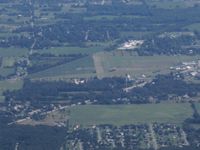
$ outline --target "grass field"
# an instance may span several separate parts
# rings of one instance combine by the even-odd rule
[[[0,91],[5,90],[11,90],[20,89],[22,87],[23,83],[23,81],[21,80],[2,80],[4,81],[0,81]]]
[[[14,73],[15,71],[15,69],[13,68],[0,68],[0,75],[5,77],[9,75]]]
[[[4,102],[4,95],[3,97],[2,92],[0,92],[0,103]]]
[[[52,79],[54,80],[64,78],[81,77],[89,77],[94,76],[96,75],[95,70],[93,63],[93,61],[91,57],[86,57],[73,61],[72,62],[61,65],[36,73],[29,76],[30,77],[33,79]]]
[[[187,29],[191,31],[200,31],[200,23],[196,23],[189,25],[183,28],[186,29]]]
[[[196,108],[198,111],[200,115],[200,103],[195,103]]]
[[[77,60],[58,66],[48,69],[28,76],[34,79],[45,79],[49,78],[50,80],[54,80],[64,78],[70,78],[74,77],[81,78],[85,78],[97,76],[100,78],[104,77],[119,76],[124,76],[129,73],[133,77],[138,77],[144,74],[150,76],[162,73],[167,73],[170,71],[170,67],[177,65],[185,61],[192,61],[198,59],[200,56],[139,56],[131,55],[127,52],[123,52],[123,54],[119,51],[115,51],[113,52],[101,52],[93,54],[93,60],[91,56],[87,57]]]
[[[111,76],[124,76],[127,74],[129,74],[133,76],[140,76],[143,74],[147,75],[151,75],[159,73],[166,73],[170,71],[170,67],[176,65],[180,64],[182,62],[186,61],[190,61],[198,59],[200,56],[136,56],[132,56],[128,53],[123,51],[123,55],[120,51],[116,51],[112,53],[96,53],[94,59],[96,70],[97,73],[102,73],[97,75],[100,77]],[[103,72],[102,70],[103,67]],[[102,71],[97,71],[100,70]]]
[[[3,67],[13,67],[13,66],[15,63],[17,58],[13,57],[3,57],[2,66]]]
[[[99,45],[100,46],[96,45],[98,46],[89,47],[85,48],[87,47],[57,47],[46,49],[38,52],[41,53],[50,53],[55,55],[72,54],[90,54],[101,51],[105,48],[104,47]]]
[[[23,84],[23,81],[19,80],[3,80],[5,81],[0,81],[0,102],[3,102],[4,100],[3,92],[7,90],[12,90],[10,91],[15,90],[16,90],[21,88]]]
[[[167,9],[183,8],[193,7],[195,4],[198,4],[198,1],[194,0],[187,1],[181,0],[169,0],[171,1],[167,0],[160,1],[154,0],[145,0],[146,2],[149,6],[153,6],[158,8]]]
[[[184,120],[192,115],[192,110],[190,106],[191,105],[187,103],[185,104],[171,104],[167,103],[169,104],[155,104],[133,105],[113,105],[109,106],[99,105],[88,105],[71,107],[70,110],[70,124],[72,125],[76,124],[80,124],[84,126],[90,125],[107,124],[121,125],[130,124],[144,123],[159,122],[165,122],[181,124]]]
[[[20,56],[24,56],[28,54],[28,49],[20,48],[15,48],[9,47],[11,48],[0,48],[0,56],[5,57],[13,57],[11,56],[15,57]]]

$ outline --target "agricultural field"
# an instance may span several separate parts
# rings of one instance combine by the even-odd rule
[[[192,110],[190,106],[190,104],[186,103],[184,104],[156,104],[134,105],[122,105],[112,106],[114,105],[108,106],[91,105],[79,106],[71,107],[70,110],[70,119],[69,121],[71,125],[78,124],[85,126],[91,125],[106,124],[122,125],[131,124],[139,124],[156,122],[163,123],[173,123],[180,124],[187,118],[191,116],[192,116]]]

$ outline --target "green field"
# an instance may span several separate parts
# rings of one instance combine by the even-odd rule
[[[189,103],[181,104],[171,104],[167,103],[169,104],[155,104],[133,105],[112,105],[108,106],[100,105],[91,105],[79,106],[71,107],[70,110],[70,124],[72,125],[76,124],[80,124],[84,126],[90,125],[107,124],[121,125],[130,124],[144,123],[159,122],[164,122],[175,123],[179,124],[183,122],[188,117],[192,116],[192,110]]]
[[[189,25],[183,28],[186,29],[193,31],[200,31],[200,23],[196,23]]]
[[[97,46],[87,47],[55,47],[39,51],[39,53],[50,53],[56,55],[60,55],[67,54],[65,55],[72,54],[90,54],[101,51],[105,48],[103,45],[95,45]]]
[[[4,95],[3,97],[2,92],[0,92],[0,103],[4,102]]]
[[[0,56],[5,57],[13,57],[22,56],[26,56],[28,53],[28,49],[20,48],[15,48],[11,47],[9,48],[0,48]]]
[[[15,63],[17,58],[13,57],[3,57],[2,66],[3,67],[9,67],[10,68],[11,66],[12,68]]]
[[[196,108],[198,111],[200,115],[200,103],[195,103]]]
[[[2,80],[4,81],[0,81],[0,91],[5,90],[11,90],[20,89],[22,87],[23,83],[23,81],[21,80]]]
[[[93,63],[93,61],[91,57],[86,57],[73,61],[72,62],[61,65],[36,73],[29,76],[30,77],[34,79],[53,79],[53,80],[65,78],[82,77],[89,77],[94,76],[96,75],[95,70]]]
[[[170,66],[175,66],[185,61],[192,61],[198,59],[200,56],[139,56],[131,55],[127,52],[123,52],[123,54],[119,51],[114,51],[109,53],[107,52],[102,52],[94,54],[95,57],[91,58],[91,56],[87,57],[77,60],[58,66],[48,69],[28,76],[34,79],[45,79],[49,78],[51,80],[65,78],[73,78],[71,77],[84,78],[93,77],[97,75],[101,78],[102,77],[120,76],[124,76],[129,73],[132,77],[136,77],[140,76],[144,74],[145,75],[150,76],[158,74],[167,73],[170,71]]]
[[[5,77],[11,74],[15,73],[15,69],[13,68],[0,68],[0,75]]]
[[[127,52],[123,51],[123,55],[120,51],[116,51],[112,53],[98,53],[94,56],[96,56],[94,60],[97,74],[101,77],[110,76],[123,76],[127,74],[129,74],[133,76],[140,76],[144,74],[147,75],[152,75],[160,73],[167,73],[171,70],[170,69],[171,66],[175,66],[185,61],[192,61],[198,59],[200,56],[149,56],[132,56]]]
[[[19,80],[3,80],[5,81],[0,81],[0,102],[3,102],[4,100],[3,92],[7,90],[12,90],[10,91],[15,90],[16,90],[21,88],[23,84],[23,81]]]
[[[160,1],[156,0],[146,0],[146,2],[149,6],[165,9],[169,9],[184,8],[193,7],[194,5],[198,3],[198,1],[194,0],[187,1],[181,0],[183,1],[179,0],[164,0]]]

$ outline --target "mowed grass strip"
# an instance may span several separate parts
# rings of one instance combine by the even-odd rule
[[[200,103],[195,103],[196,108],[199,114],[200,114]]]
[[[170,71],[170,67],[175,66],[184,62],[190,61],[197,60],[200,56],[166,56],[162,55],[156,56],[131,56],[128,52],[124,51],[123,52],[119,51],[114,51],[116,52],[109,53],[103,52],[105,53],[98,53],[94,56],[100,60],[99,64],[101,64],[103,68],[104,72],[105,73],[100,75],[104,77],[109,76],[124,76],[128,74],[135,76],[140,76],[144,74],[147,75],[152,75],[156,74],[167,73]],[[97,72],[98,74],[98,68],[96,68]],[[114,70],[115,71],[110,71],[110,70]]]
[[[173,123],[180,124],[187,118],[191,117],[192,115],[192,110],[190,106],[191,105],[187,103],[181,104],[170,104],[166,103],[168,104],[154,104],[132,105],[91,105],[75,106],[70,108],[70,121],[69,121],[71,125],[79,124],[85,126],[103,124],[111,124],[118,125],[133,124],[150,123],[154,122],[165,123]]]
[[[40,72],[29,75],[30,78],[35,79],[47,79],[49,78],[54,79],[58,79],[66,77],[66,78],[69,77],[69,78],[74,77],[91,77],[92,75],[94,76],[96,75],[94,66],[92,58],[89,56],[71,62],[54,67],[48,69]]]
[[[0,48],[0,56],[3,57],[15,57],[26,56],[28,53],[28,49],[22,48],[17,48],[12,47],[8,48]]]

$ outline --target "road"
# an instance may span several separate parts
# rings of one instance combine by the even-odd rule
[[[152,145],[155,150],[158,150],[158,146],[155,133],[153,127],[153,126],[150,122],[149,127],[150,135],[152,139]]]

